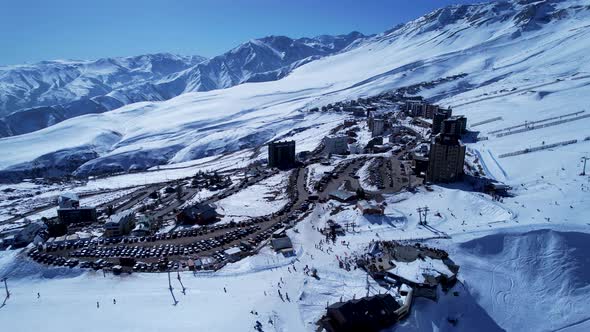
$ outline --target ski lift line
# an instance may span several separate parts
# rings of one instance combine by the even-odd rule
[[[549,149],[561,146],[564,146],[574,144],[578,142],[578,140],[568,140],[570,141],[565,141],[551,144],[547,144],[531,148],[524,149],[509,153],[502,154],[497,157],[502,158],[509,157],[524,154]]]
[[[531,125],[534,125],[539,123],[565,118],[563,117],[577,116],[585,112],[585,110],[581,110],[583,111],[579,111],[562,115],[543,119],[529,122],[525,122],[525,123],[505,128],[488,132],[490,134],[494,134],[499,133],[503,131],[508,131],[514,129]],[[474,126],[473,124],[472,127]]]
[[[501,137],[520,133],[528,131],[536,130],[558,125],[570,122],[587,118],[590,118],[590,114],[585,114],[587,115],[583,115],[572,118],[560,120],[536,126],[532,126],[513,131],[501,133],[497,133],[496,137]]]
[[[485,120],[475,123],[471,124],[470,127],[474,127],[489,123],[502,120],[504,119],[500,116],[499,117],[495,117],[490,119]]]

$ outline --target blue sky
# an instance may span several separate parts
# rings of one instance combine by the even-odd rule
[[[286,35],[292,37],[313,36],[321,34],[343,34],[355,30],[367,34],[378,33],[438,8],[451,4],[481,2],[474,0],[285,0],[172,0],[165,1],[145,0],[17,0],[0,0],[0,64],[5,65],[53,59],[94,59],[103,57],[136,55],[148,53],[165,52],[184,54],[197,54],[209,57],[220,54],[249,39],[271,35]]]

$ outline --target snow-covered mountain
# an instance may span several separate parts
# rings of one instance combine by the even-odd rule
[[[0,160],[3,177],[30,174],[31,168],[41,173],[60,174],[74,172],[81,175],[133,169],[144,169],[155,165],[187,161],[254,146],[283,135],[297,128],[301,130],[334,121],[334,115],[308,114],[302,110],[336,101],[377,94],[391,89],[459,74],[468,74],[462,78],[421,92],[426,96],[454,106],[457,112],[467,114],[473,122],[493,116],[490,111],[505,117],[532,118],[542,114],[566,113],[583,108],[581,99],[573,97],[587,95],[590,82],[587,50],[590,31],[590,0],[561,0],[529,1],[519,0],[447,7],[366,40],[359,40],[343,52],[301,65],[286,77],[274,82],[248,82],[234,87],[207,92],[188,93],[164,102],[134,103],[109,112],[77,117],[33,133],[1,139],[0,149],[5,152]],[[176,75],[167,83],[178,82],[178,93],[205,88],[204,68],[211,68],[213,63],[219,63],[218,68],[228,68],[228,63],[215,58]],[[263,51],[249,52],[254,49],[272,50],[258,42],[250,42],[228,53],[259,54]],[[556,133],[555,140],[583,134],[584,122],[570,130]],[[251,61],[239,62],[239,68],[270,72],[270,68],[262,67]],[[531,142],[511,142],[500,147],[498,151],[529,147]],[[255,81],[259,75],[244,75],[237,78],[228,74],[226,82]],[[491,109],[483,103],[490,99],[506,101],[505,109]],[[215,70],[205,77],[219,77]],[[271,37],[274,41],[287,39]],[[209,80],[220,85],[220,80]]]
[[[199,56],[187,57],[164,53],[120,58],[106,58],[90,61],[61,60],[40,62],[35,64],[0,67],[0,115],[5,115],[19,109],[68,103],[74,100],[94,97],[106,94],[113,90],[133,84],[157,80],[207,60]]]
[[[169,54],[155,54],[123,58],[109,58],[92,61],[48,61],[30,65],[0,67],[0,137],[29,133],[79,115],[106,112],[133,102],[166,100],[186,92],[211,90],[230,87],[248,81],[267,81],[282,78],[297,67],[321,57],[339,52],[364,38],[362,34],[356,32],[346,35],[296,39],[280,36],[273,36],[249,41],[224,54],[208,60],[199,56],[181,56]]]
[[[246,82],[260,82],[280,79],[299,66],[324,56],[337,53],[366,37],[356,31],[347,35],[335,36],[320,36],[313,38],[292,39],[284,36],[273,36],[248,41],[224,54],[211,59],[161,81],[157,85],[160,89],[176,95],[188,92],[199,91],[207,91],[222,88],[226,88]]]
[[[582,160],[590,152],[590,118],[587,110],[590,91],[590,0],[516,1],[447,7],[366,40],[359,40],[339,53],[293,66],[292,72],[276,81],[258,82],[252,78],[234,87],[203,92],[188,92],[166,101],[132,103],[105,113],[80,115],[36,132],[0,139],[0,182],[32,176],[72,174],[85,175],[115,171],[150,170],[53,184],[31,182],[0,184],[0,220],[25,215],[32,219],[55,216],[57,207],[42,208],[63,192],[78,192],[84,205],[94,206],[127,195],[139,210],[145,202],[135,198],[163,183],[181,183],[199,171],[228,171],[236,181],[243,178],[243,168],[268,156],[261,144],[273,139],[294,139],[297,152],[314,149],[347,115],[342,112],[307,112],[311,108],[344,100],[371,96],[400,87],[452,108],[454,114],[466,114],[470,131],[479,131],[481,140],[466,140],[467,167],[511,187],[508,197],[496,198],[473,187],[470,177],[461,182],[379,194],[385,206],[384,216],[366,216],[352,204],[331,201],[312,203],[310,213],[288,219],[295,225],[286,231],[297,254],[287,258],[265,246],[250,256],[212,272],[179,272],[178,281],[160,273],[135,273],[124,277],[76,268],[42,266],[26,258],[21,250],[0,251],[0,276],[7,276],[11,295],[2,309],[6,313],[2,325],[17,330],[58,329],[69,330],[166,330],[195,327],[200,330],[233,331],[262,322],[264,331],[315,331],[327,305],[384,292],[397,296],[401,289],[380,287],[360,269],[342,269],[342,258],[353,258],[377,239],[417,243],[446,250],[459,267],[458,282],[449,292],[439,292],[438,302],[414,297],[409,315],[388,331],[590,331],[589,307],[590,283],[589,245],[590,176],[582,176]],[[215,202],[226,223],[275,212],[286,203],[282,196],[291,186],[289,169]],[[318,231],[330,222],[356,225],[332,244]],[[359,157],[331,157],[331,167],[315,163],[301,170],[308,179]],[[214,192],[203,188],[183,205],[209,198]],[[365,123],[361,121],[357,139],[365,144],[371,137]],[[427,226],[416,210],[426,205],[429,209]],[[318,279],[302,273],[305,265],[316,268]],[[166,319],[139,319],[133,314],[139,307],[145,316]],[[363,187],[365,170],[356,172]]]
[[[206,60],[199,56],[184,56],[162,53],[120,58],[105,58],[93,61],[72,61],[66,60],[46,61],[35,64],[0,67],[0,117],[5,117],[0,124],[0,136],[16,135],[37,130],[78,115],[90,113],[98,113],[124,105],[115,101],[104,100],[105,96],[117,89],[138,87],[145,83],[158,80]]]

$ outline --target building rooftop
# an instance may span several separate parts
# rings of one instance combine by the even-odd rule
[[[331,135],[327,135],[326,138],[335,139],[348,139],[348,136],[344,134],[329,134]]]
[[[370,202],[366,200],[362,200],[358,202],[357,206],[362,209],[381,209],[381,207],[376,204]]]
[[[105,223],[105,225],[109,224],[110,225],[119,225],[121,222],[126,220],[126,219],[131,217],[134,213],[134,211],[129,209],[130,210],[127,210],[123,211],[111,216],[109,220]]]
[[[366,297],[346,302],[340,302],[330,305],[327,310],[327,323],[331,326],[333,331],[350,331],[363,330],[376,331],[390,326],[397,318],[394,312],[402,306],[389,294],[379,294],[370,297]]]
[[[63,208],[59,208],[56,210],[60,211],[64,211],[81,210],[93,210],[97,209],[94,207],[86,206],[82,206],[80,207],[75,208],[73,207]]]
[[[274,141],[269,143],[269,145],[276,146],[283,146],[294,145],[295,143],[295,141],[293,140],[289,141]]]
[[[196,218],[200,215],[206,217],[216,215],[215,207],[211,204],[199,204],[184,208],[183,213],[187,216],[191,218]]]
[[[286,249],[292,249],[293,247],[292,243],[289,237],[283,237],[281,238],[276,238],[271,240],[271,244],[274,250],[278,251]]]
[[[224,251],[225,254],[228,255],[233,255],[241,253],[243,251],[238,247],[233,247]]]
[[[336,190],[331,192],[330,192],[329,196],[334,198],[338,200],[344,201],[348,201],[356,197],[356,194],[348,191],[340,190]]]

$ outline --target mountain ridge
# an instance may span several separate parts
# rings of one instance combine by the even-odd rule
[[[0,67],[0,117],[0,137],[19,135],[38,130],[75,116],[109,111],[134,102],[166,100],[187,92],[212,90],[229,87],[249,81],[257,82],[280,79],[301,64],[339,52],[357,40],[367,37],[357,31],[345,35],[331,36],[325,35],[309,38],[292,39],[285,36],[269,36],[248,41],[221,55],[208,59],[198,56],[181,56],[168,53],[158,53],[130,57],[106,58],[95,60],[61,60],[43,61],[35,64]]]
[[[75,165],[68,165],[68,171],[54,174],[73,174],[84,176],[114,171],[143,170],[157,165],[185,162],[222,153],[235,152],[253,144],[261,144],[299,128],[314,129],[341,118],[342,114],[308,114],[303,110],[340,101],[376,95],[393,89],[461,74],[467,74],[456,80],[422,90],[425,98],[439,101],[445,106],[462,105],[457,110],[467,109],[475,114],[474,121],[484,120],[486,115],[471,109],[473,104],[493,98],[527,98],[527,108],[538,108],[555,116],[554,105],[569,105],[558,109],[579,108],[576,100],[570,99],[573,92],[584,95],[589,75],[587,44],[590,34],[590,0],[549,1],[525,2],[518,1],[472,5],[460,9],[451,9],[451,14],[430,14],[374,37],[357,41],[350,49],[300,65],[288,75],[276,81],[251,84],[243,84],[215,91],[186,93],[167,101],[131,104],[103,114],[89,114],[62,122],[34,133],[0,139],[0,149],[9,152],[0,159],[0,178],[23,177],[35,164],[38,170],[53,170],[64,160],[62,151],[83,156]],[[502,153],[526,147],[513,142]],[[530,29],[531,19],[522,20],[523,15],[534,19],[539,28]],[[572,139],[573,133],[563,132],[562,141]],[[458,20],[454,17],[460,12],[469,13]]]

